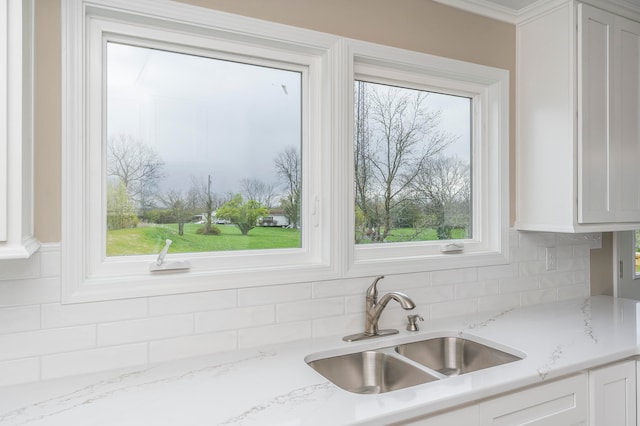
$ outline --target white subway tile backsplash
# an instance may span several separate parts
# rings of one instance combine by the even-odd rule
[[[363,313],[358,313],[356,314],[352,314],[316,319],[312,320],[312,337],[322,337],[338,335],[343,336],[364,331],[365,317]]]
[[[42,378],[46,380],[60,377],[108,370],[139,365],[143,365],[148,363],[148,352],[146,343],[137,343],[137,344],[109,347],[44,356],[42,359]]]
[[[539,259],[539,248],[536,246],[525,246],[523,247],[511,249],[510,254],[511,254],[510,258],[512,262],[534,261]]]
[[[33,357],[31,358],[22,358],[22,359],[0,362],[0,387],[17,384],[33,382],[40,380],[40,358]]]
[[[60,352],[66,352],[90,348],[95,346],[96,340],[96,332],[94,324],[89,326],[73,327],[25,332],[2,335],[0,335],[0,361],[55,353]]]
[[[55,377],[158,362],[268,344],[275,344],[312,337],[341,336],[364,331],[364,292],[377,274],[373,270],[371,276],[309,283],[288,284],[122,300],[64,305],[60,304],[60,250],[58,244],[47,244],[28,261],[0,262],[0,386]],[[390,302],[380,320],[380,327],[402,329],[407,325],[406,314],[420,314],[427,320],[481,312],[504,311],[515,307],[587,296],[589,292],[589,261],[590,249],[601,245],[600,234],[566,235],[549,233],[519,232],[511,230],[509,237],[511,242],[510,263],[505,265],[389,275],[378,284],[380,296],[390,291],[403,291],[417,303],[415,310],[405,311],[394,301]],[[555,247],[558,261],[556,270],[546,271],[545,253],[547,247]]]
[[[437,271],[433,271],[430,273],[431,277],[431,282],[433,286],[448,285],[460,283],[477,282],[477,268],[466,268],[464,269],[460,269]]]
[[[195,314],[195,327],[196,333],[200,333],[227,330],[231,330],[271,324],[275,322],[275,305],[260,306],[201,312]]]
[[[550,288],[548,289],[542,289],[531,291],[523,292],[521,295],[521,305],[524,306],[533,305],[543,303],[551,303],[557,301],[557,288]]]
[[[510,263],[512,264],[503,265],[482,267],[478,268],[478,280],[482,281],[487,280],[505,278],[509,278],[518,276],[518,263]]]
[[[540,288],[554,288],[562,286],[574,285],[575,281],[574,282],[575,272],[560,272],[554,271],[539,276]]]
[[[333,280],[321,282],[314,282],[312,289],[312,298],[320,298],[361,294],[363,293],[372,282],[373,278],[371,277],[364,277],[362,278],[358,278],[339,280]]]
[[[238,290],[238,306],[250,306],[270,304],[300,300],[311,299],[311,293],[312,283],[302,283],[298,284],[276,285],[263,287],[245,288]]]
[[[430,280],[429,273],[425,272],[420,273],[416,273],[393,275],[388,275],[382,280],[378,282],[377,287],[381,295],[382,293],[390,291],[402,291],[415,288],[422,288],[430,285]],[[372,278],[367,287],[370,285],[373,280]]]
[[[518,275],[523,276],[537,276],[546,272],[545,261],[530,261],[528,262],[523,262],[518,264]]]
[[[589,294],[589,287],[587,283],[580,283],[571,286],[561,287],[557,288],[558,294],[558,299],[559,301],[577,298],[587,297]]]
[[[457,284],[454,287],[456,299],[466,299],[499,294],[500,290],[500,284],[499,280],[487,280],[489,281],[477,282],[468,282]]]
[[[365,311],[365,307],[364,288],[362,293],[358,295],[354,295],[345,297],[345,313],[349,314],[354,313],[362,313]]]
[[[181,315],[176,315],[146,318],[126,321],[98,324],[97,333],[97,342],[98,346],[118,345],[128,343],[155,340],[191,334],[194,330],[194,325],[193,314],[183,314]]]
[[[478,312],[498,311],[502,311],[518,307],[520,304],[520,293],[514,293],[512,294],[490,296],[478,298]]]
[[[237,348],[237,336],[236,331],[225,331],[225,332],[202,334],[186,336],[163,340],[155,341],[149,343],[149,358],[151,363],[163,362],[175,359],[185,358],[199,356],[217,352],[233,350]]]
[[[237,306],[237,290],[222,290],[220,291],[202,292],[163,296],[151,297],[148,299],[149,303],[149,314],[153,316],[160,315],[176,314],[203,311],[207,311],[217,309],[224,309]]]
[[[304,321],[302,322],[294,322],[261,327],[255,327],[238,330],[238,348],[248,348],[258,346],[288,342],[303,339],[311,338],[311,321]]]
[[[440,286],[419,288],[410,289],[405,292],[418,306],[446,301],[455,299],[455,287],[451,285],[449,286],[444,286]],[[392,303],[396,302],[389,302]]]
[[[36,252],[30,257],[26,259],[16,259],[2,260],[0,264],[0,281],[13,280],[32,278],[36,278],[40,276],[40,253]]]
[[[25,331],[40,329],[40,305],[28,305],[26,306],[14,307],[10,308],[0,309],[0,334],[20,332]]]
[[[539,284],[538,277],[532,276],[525,276],[523,277],[519,277],[504,279],[500,279],[500,293],[504,294],[534,290],[539,288]]]
[[[459,300],[442,303],[435,303],[430,306],[430,319],[438,319],[470,314],[476,313],[478,310],[478,303],[476,299],[471,299],[467,300]],[[427,320],[426,316],[424,320]]]
[[[81,303],[62,305],[58,303],[42,305],[42,328],[53,328],[85,324],[105,322],[145,317],[147,314],[147,303],[146,299],[141,298],[99,302]]]
[[[36,304],[58,302],[60,301],[60,277],[51,277],[49,278],[39,278],[19,280],[10,280],[4,281],[0,279],[0,308],[11,306],[32,305]]]
[[[343,298],[331,298],[329,299],[313,299],[306,301],[278,304],[276,307],[276,314],[277,322],[282,323],[296,321],[301,321],[337,315],[341,315],[345,313],[345,304]]]

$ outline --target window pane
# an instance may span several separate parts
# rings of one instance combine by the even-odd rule
[[[109,42],[107,48],[106,91],[107,256],[159,253],[168,238],[173,241],[170,252],[187,252],[300,247],[301,154],[302,114],[302,72]]]
[[[354,90],[355,186],[355,240],[357,244],[460,239],[472,238],[471,183],[471,99],[463,97],[361,81],[356,81]]]

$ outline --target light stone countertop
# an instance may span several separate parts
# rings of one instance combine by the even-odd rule
[[[549,380],[639,354],[638,323],[640,302],[603,296],[421,323],[421,331],[414,333],[402,331],[399,335],[355,343],[344,343],[340,336],[302,341],[164,363],[156,365],[0,388],[0,425],[137,425],[357,425],[381,425],[426,414]],[[527,354],[523,360],[463,375],[378,395],[361,395],[344,391],[326,380],[305,363],[305,357],[312,354],[341,354],[440,335],[445,332],[495,342],[501,347]]]

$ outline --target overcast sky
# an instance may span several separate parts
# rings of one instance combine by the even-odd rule
[[[176,53],[109,43],[107,64],[107,135],[127,134],[155,147],[165,163],[164,171],[167,176],[160,185],[161,193],[172,189],[187,190],[191,183],[191,176],[204,181],[211,173],[215,193],[240,192],[239,181],[245,178],[255,178],[267,183],[276,183],[278,179],[275,173],[274,160],[278,153],[290,147],[300,147],[301,135],[301,73]],[[458,137],[458,142],[450,147],[449,152],[468,161],[469,151],[469,99],[434,94],[429,97],[430,106],[443,111],[441,128]]]

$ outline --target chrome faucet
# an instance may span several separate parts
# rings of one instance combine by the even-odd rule
[[[343,341],[354,341],[399,333],[397,329],[390,329],[380,330],[378,326],[379,319],[382,312],[390,300],[394,300],[398,302],[404,310],[410,310],[415,308],[415,304],[406,294],[399,292],[391,292],[384,295],[378,301],[377,283],[385,276],[377,276],[366,292],[366,310],[365,329],[364,333],[360,333],[343,337]]]

